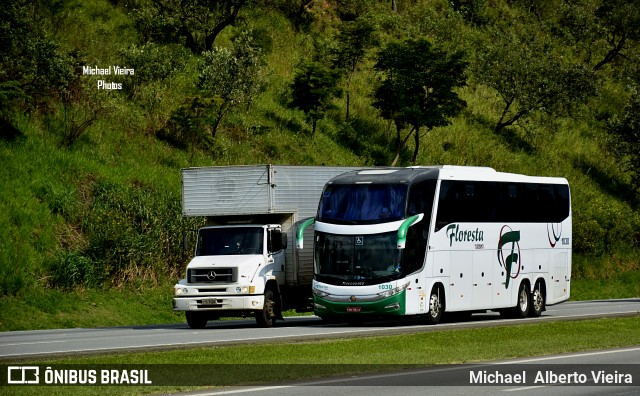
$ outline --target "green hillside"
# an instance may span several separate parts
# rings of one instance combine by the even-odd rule
[[[0,320],[0,330],[153,323],[183,320],[169,309],[173,282],[180,278],[190,257],[182,248],[182,235],[203,220],[181,218],[180,168],[196,166],[254,164],[403,166],[442,164],[488,166],[499,171],[568,178],[571,188],[574,220],[573,299],[640,297],[640,259],[639,162],[640,11],[632,1],[443,0],[379,1],[224,0],[219,2],[130,0],[90,1],[15,1],[0,10]],[[306,70],[315,78],[312,93],[300,82]],[[423,42],[432,52],[401,50]],[[421,78],[413,78],[411,67],[426,68]],[[459,83],[453,83],[454,63],[460,68]]]

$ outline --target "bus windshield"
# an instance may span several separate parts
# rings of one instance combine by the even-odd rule
[[[315,253],[315,269],[316,279],[327,283],[338,284],[346,282],[356,282],[360,284],[375,284],[400,278],[402,272],[401,263],[402,251],[396,248],[397,232],[392,232],[379,234],[359,236],[347,235],[338,235],[316,232]]]
[[[264,229],[256,227],[231,227],[227,228],[204,228],[199,231],[196,256],[222,255],[239,255],[262,254],[263,250],[263,241]]]
[[[325,188],[320,203],[318,220],[322,222],[342,224],[369,224],[395,221],[404,219],[407,188],[405,184],[354,184],[350,185],[330,185]]]

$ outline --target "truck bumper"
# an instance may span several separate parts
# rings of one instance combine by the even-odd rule
[[[227,296],[218,295],[214,296],[175,297],[173,300],[173,311],[217,311],[221,312],[228,311],[253,311],[263,309],[264,301],[264,295]]]

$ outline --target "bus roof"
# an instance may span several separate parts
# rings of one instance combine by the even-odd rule
[[[333,178],[326,184],[410,184],[422,180],[430,179],[451,180],[488,181],[495,181],[529,183],[564,184],[568,184],[566,179],[559,177],[530,176],[512,173],[497,172],[493,168],[485,167],[463,166],[443,165],[439,166],[416,166],[404,168],[375,168],[351,171]]]

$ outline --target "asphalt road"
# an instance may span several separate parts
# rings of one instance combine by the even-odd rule
[[[339,394],[343,396],[386,396],[400,393],[404,396],[433,394],[444,395],[480,396],[501,394],[508,395],[562,396],[573,395],[640,395],[640,347],[633,347],[526,359],[494,361],[468,365],[442,366],[370,375],[366,375],[268,386],[241,387],[188,393],[189,395],[208,396],[236,395],[285,396],[294,395],[317,396],[331,394]],[[500,374],[493,377],[506,379],[508,373],[516,373],[524,378],[520,383],[494,385],[471,382],[477,373]],[[569,375],[576,380],[570,384],[561,384],[559,377],[564,374]],[[603,384],[603,374],[610,374],[609,383]]]
[[[362,326],[332,325],[323,323],[319,318],[311,316],[288,318],[283,322],[278,322],[275,328],[257,328],[253,319],[209,322],[208,327],[202,330],[192,330],[186,324],[101,328],[22,331],[0,333],[0,359],[8,361],[40,356],[86,354],[112,351],[181,348],[185,346],[223,345],[280,341],[285,342],[296,340],[321,339],[346,336],[414,333],[432,331],[439,331],[456,328],[484,327],[558,320],[573,320],[613,316],[632,315],[640,313],[640,298],[613,300],[570,302],[548,307],[541,317],[517,320],[511,319],[501,319],[497,313],[475,314],[468,320],[443,323],[434,326],[422,325],[412,320],[366,323]]]

